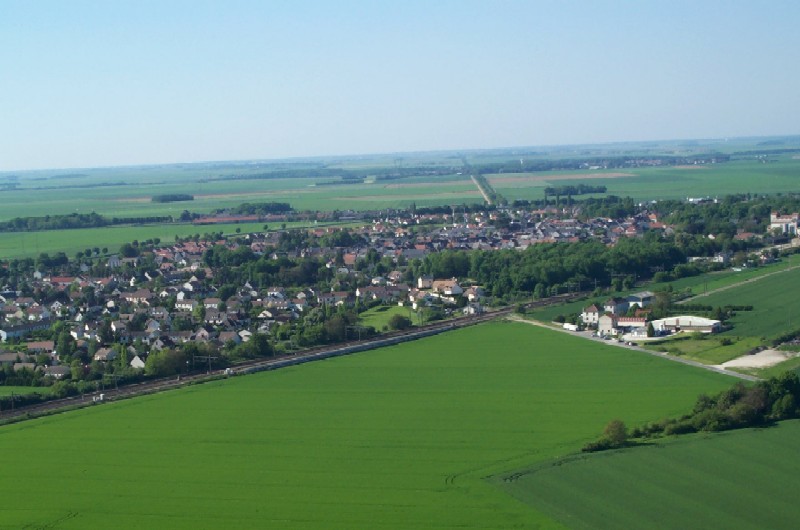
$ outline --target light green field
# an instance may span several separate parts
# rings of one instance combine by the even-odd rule
[[[796,492],[800,484],[800,453],[795,449],[800,432],[800,421],[787,421],[774,428],[685,436],[648,446],[603,453],[575,456],[537,466],[512,481],[495,480],[498,486],[526,503],[549,514],[572,529],[614,529],[625,528],[650,529],[722,528],[729,529],[795,529],[800,513],[800,506],[796,501]]]
[[[721,375],[523,324],[500,321],[372,352],[183,389],[3,427],[0,431],[5,451],[15,457],[5,461],[0,487],[4,508],[0,528],[158,528],[447,529],[560,528],[551,516],[517,501],[483,478],[577,451],[614,416],[632,425],[688,411],[699,392],[713,393],[729,386],[732,380]]]

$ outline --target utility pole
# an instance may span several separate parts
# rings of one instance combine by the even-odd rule
[[[208,369],[207,373],[211,373],[211,364],[212,360],[214,360],[218,359],[218,356],[210,356],[212,355],[200,356],[196,355],[192,357],[202,362],[203,361],[207,361],[208,365]],[[194,361],[193,359],[193,363],[194,365]]]

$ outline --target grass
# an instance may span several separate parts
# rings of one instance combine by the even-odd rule
[[[49,393],[49,389],[46,387],[15,386],[8,386],[0,385],[0,397],[5,396],[10,396],[12,393],[16,395],[39,393],[44,395]]]
[[[370,309],[360,314],[360,324],[364,326],[371,326],[380,332],[386,326],[388,326],[389,320],[396,315],[400,315],[411,319],[412,323],[417,323],[417,316],[415,312],[408,307],[401,307],[396,305],[394,306],[378,306]]]
[[[761,345],[762,341],[756,337],[746,337],[726,345],[721,344],[722,339],[715,336],[707,336],[702,339],[696,339],[689,335],[682,334],[658,343],[649,342],[643,343],[644,347],[657,351],[662,351],[707,364],[716,365],[738,357]]]
[[[682,437],[655,445],[567,458],[543,464],[529,470],[518,479],[507,482],[497,479],[498,486],[526,503],[551,515],[565,525],[574,529],[656,528],[660,529],[713,528],[739,529],[794,528],[800,511],[795,492],[800,483],[800,455],[795,449],[800,430],[800,421],[788,421],[774,428]]]
[[[610,418],[619,417],[631,425],[686,412],[700,392],[713,393],[729,386],[733,380],[721,375],[523,324],[500,321],[376,351],[114,403],[0,428],[4,449],[15,457],[6,462],[0,486],[4,507],[0,528],[44,527],[73,528],[298,528],[453,529],[560,528],[549,514],[526,506],[485,481],[484,477],[572,453],[598,433]],[[59,491],[42,502],[41,491]]]

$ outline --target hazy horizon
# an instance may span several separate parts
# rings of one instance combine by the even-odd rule
[[[793,66],[800,39],[793,24],[800,19],[800,3],[777,0],[766,7],[713,1],[672,3],[511,1],[502,3],[473,1],[409,2],[216,2],[27,2],[10,0],[0,3],[0,67],[4,96],[0,102],[0,172],[234,161],[271,160],[429,152],[757,137],[794,136],[800,133],[800,75]]]

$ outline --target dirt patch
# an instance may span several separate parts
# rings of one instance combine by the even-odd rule
[[[780,351],[771,349],[766,349],[751,355],[745,355],[718,365],[721,368],[764,368],[776,365],[790,358],[797,356],[796,353]]]
[[[583,173],[579,174],[533,175],[507,177],[487,176],[491,184],[505,184],[522,183],[543,182],[569,180],[615,179],[616,178],[635,177],[635,174],[625,173]]]

